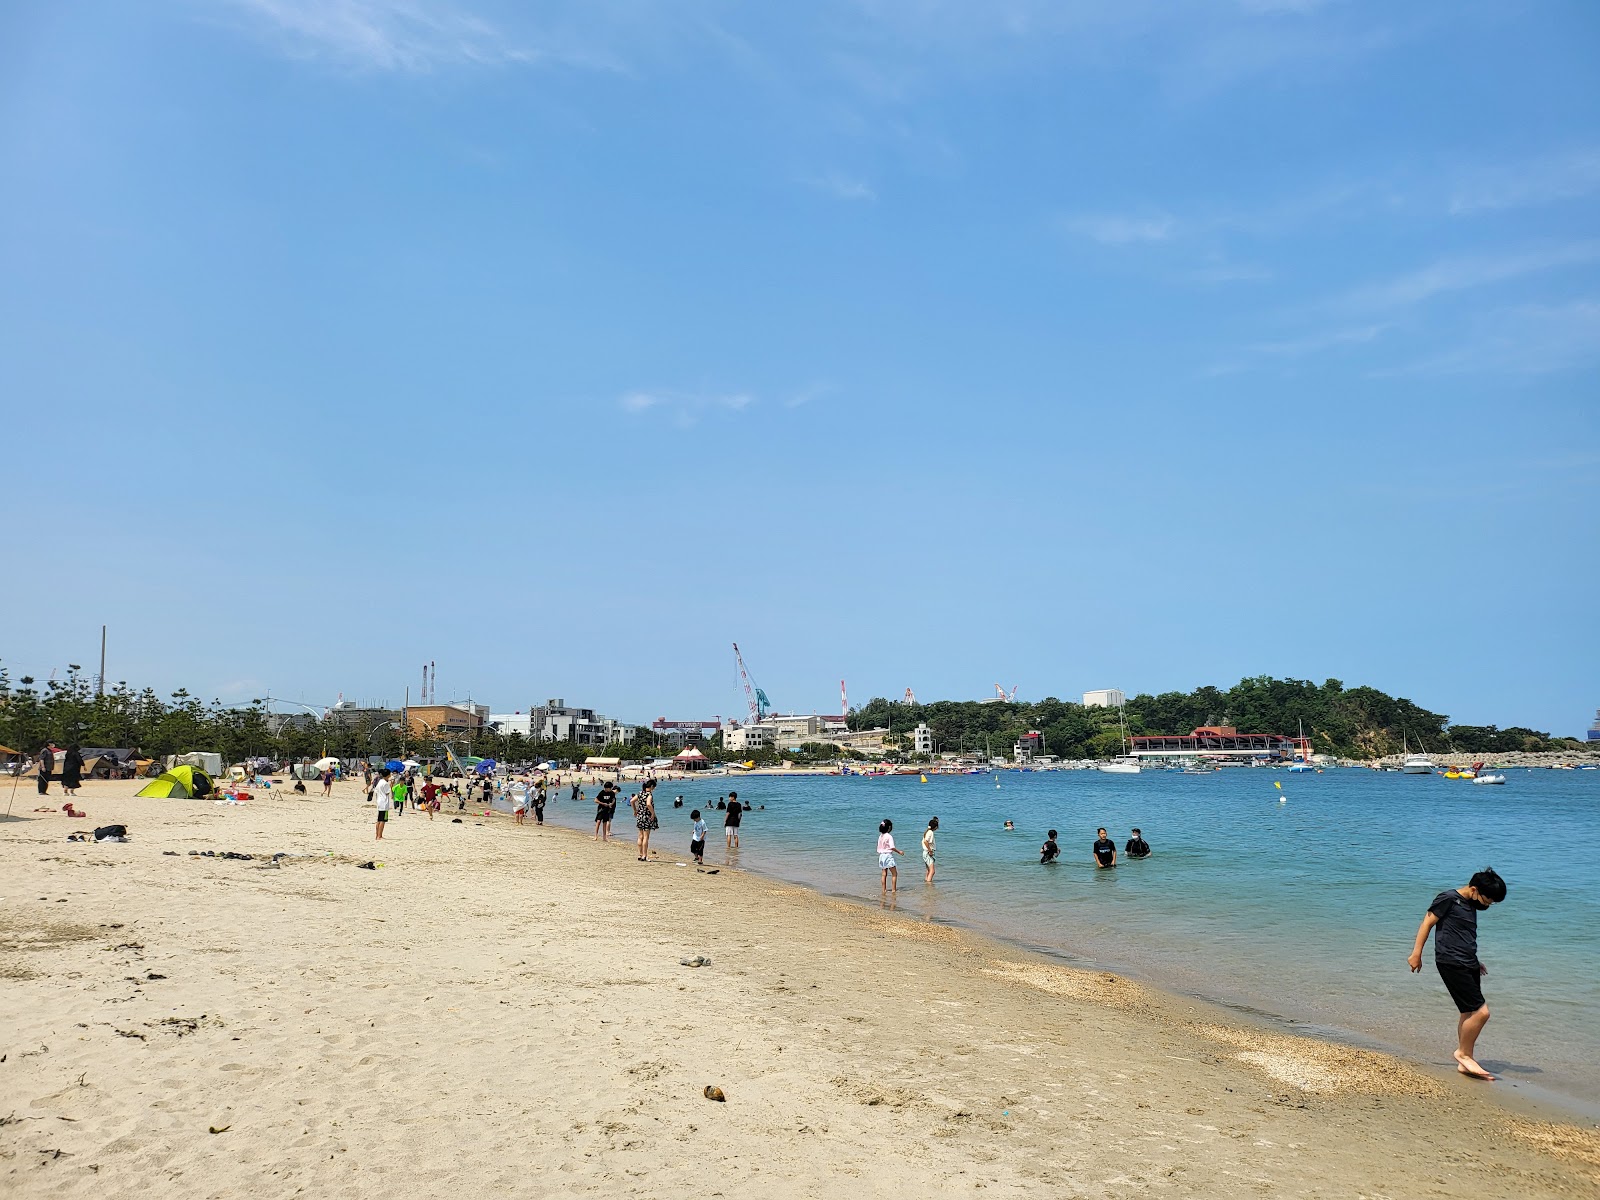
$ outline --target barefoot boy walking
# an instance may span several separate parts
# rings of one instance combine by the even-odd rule
[[[1492,1080],[1496,1078],[1474,1059],[1475,1044],[1491,1014],[1481,991],[1480,978],[1488,973],[1477,957],[1477,914],[1504,900],[1508,889],[1502,878],[1490,868],[1475,873],[1468,885],[1438,894],[1421,922],[1408,963],[1413,973],[1421,971],[1423,949],[1430,933],[1437,930],[1434,938],[1436,967],[1459,1011],[1458,1046],[1454,1054],[1460,1072],[1473,1078]]]

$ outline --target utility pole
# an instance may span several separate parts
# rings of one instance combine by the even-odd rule
[[[100,668],[98,680],[98,695],[103,697],[104,690],[106,663],[106,636],[107,626],[102,624],[102,640],[100,662]]]

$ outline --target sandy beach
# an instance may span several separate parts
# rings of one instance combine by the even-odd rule
[[[991,1195],[1600,1196],[1600,1136],[1439,1070],[1255,1027],[1215,1009],[925,922],[727,869],[702,875],[670,844],[653,864],[636,863],[628,821],[614,845],[497,816],[405,813],[378,844],[355,783],[302,800],[277,791],[242,806],[131,798],[138,783],[89,783],[77,799],[88,820],[30,811],[41,802],[25,783],[0,831],[0,1174],[7,1196],[437,1196],[461,1194],[707,1196],[905,1195],[916,1189]],[[117,821],[130,827],[130,844],[67,843],[67,833]],[[190,856],[205,849],[253,854],[250,861]]]

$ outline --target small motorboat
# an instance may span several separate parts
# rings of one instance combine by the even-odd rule
[[[1503,774],[1478,774],[1470,781],[1476,785],[1504,785],[1507,781],[1507,776]]]

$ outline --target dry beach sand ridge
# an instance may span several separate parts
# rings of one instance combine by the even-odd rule
[[[648,866],[633,860],[631,829],[612,847],[571,832],[468,813],[460,824],[407,812],[378,845],[355,786],[341,783],[332,800],[265,797],[242,807],[131,798],[134,783],[93,783],[79,797],[91,821],[23,812],[0,828],[0,1186],[6,1196],[394,1196],[596,1194],[662,1197],[910,1194],[1256,1196],[1600,1196],[1600,1146],[1592,1132],[1510,1111],[1467,1082],[1374,1054],[1256,1029],[1108,975],[1076,971],[940,926],[849,904],[726,869],[714,876],[675,866],[681,846]],[[129,845],[66,843],[68,831],[116,821],[131,827]],[[251,860],[190,857],[204,849],[254,854]],[[862,894],[877,886],[867,859]]]

